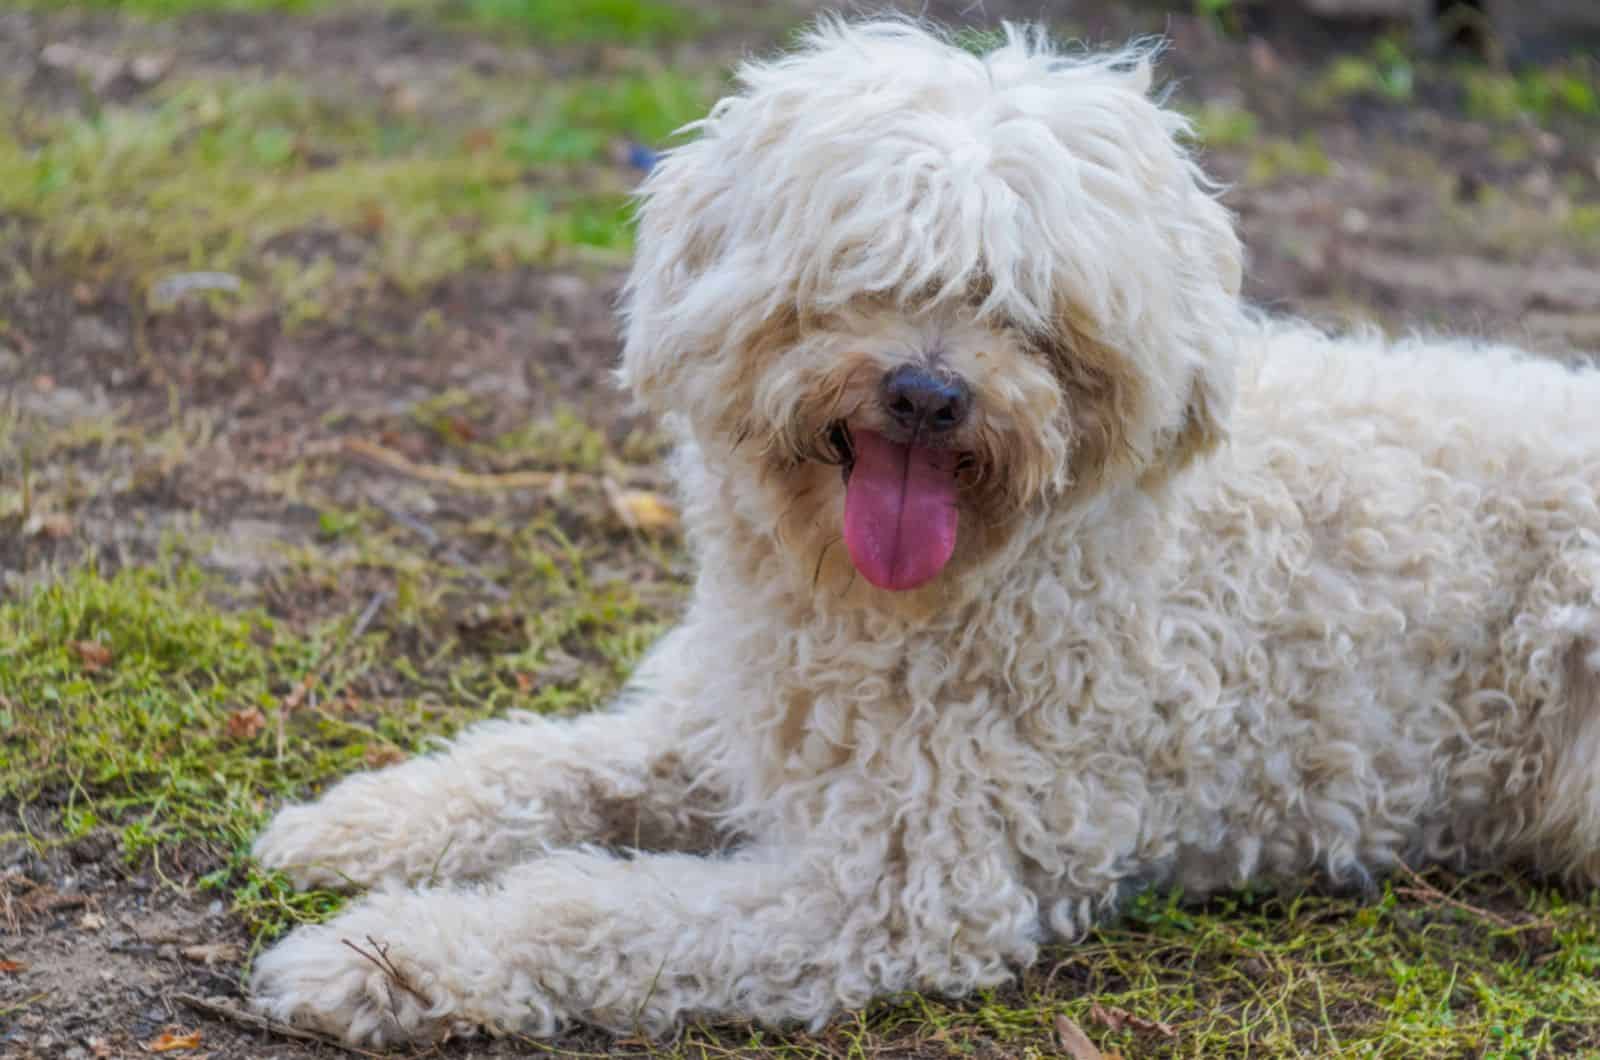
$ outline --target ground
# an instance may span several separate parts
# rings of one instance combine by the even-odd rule
[[[294,922],[328,916],[336,896],[296,894],[248,861],[249,840],[280,800],[309,795],[342,773],[396,761],[473,720],[511,709],[570,714],[601,704],[682,606],[688,569],[667,497],[658,438],[611,387],[612,305],[630,244],[625,198],[652,150],[714,98],[730,61],[778,42],[814,9],[800,0],[718,5],[704,0],[404,0],[353,7],[328,0],[29,0],[0,14],[0,575],[0,1053],[9,1056],[336,1056],[339,1049],[242,1022],[239,987],[253,953]],[[1343,326],[1439,329],[1512,338],[1561,357],[1600,346],[1600,63],[1569,47],[1480,59],[1426,53],[1405,26],[1316,24],[1285,5],[950,2],[932,12],[977,25],[1058,8],[1061,32],[1099,42],[1164,31],[1173,43],[1164,71],[1252,247],[1249,293],[1264,305]],[[1053,950],[1014,986],[972,999],[894,998],[813,1034],[697,1026],[665,1046],[580,1033],[555,1043],[451,1041],[439,1055],[867,1056],[1570,1055],[1600,1048],[1600,904],[1594,895],[1509,873],[1462,878],[1426,869],[1369,895],[1246,893],[1200,905],[1154,894],[1084,945]]]

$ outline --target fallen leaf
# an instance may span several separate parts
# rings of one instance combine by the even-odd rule
[[[85,670],[92,672],[98,671],[111,663],[112,657],[111,651],[103,645],[94,641],[75,641],[70,644],[71,649],[77,654],[83,665]]]
[[[217,942],[213,943],[196,944],[183,947],[178,951],[185,959],[209,966],[216,963],[237,961],[242,955],[240,948],[233,943]]]
[[[144,1044],[146,1050],[153,1053],[196,1049],[200,1046],[202,1039],[202,1034],[199,1030],[185,1033],[164,1032],[154,1039]]]
[[[1169,1024],[1149,1019],[1116,1007],[1103,1007],[1096,1002],[1091,1009],[1090,1018],[1114,1032],[1127,1027],[1143,1032],[1156,1032],[1167,1038],[1176,1037],[1176,1030]]]
[[[534,676],[526,672],[519,672],[515,674],[515,681],[519,692],[526,694],[532,691],[534,684]]]
[[[77,923],[80,930],[89,931],[98,931],[105,927],[106,922],[104,916],[93,911],[84,913]]]
[[[671,502],[657,493],[645,490],[622,490],[607,483],[606,491],[614,513],[627,528],[648,533],[670,532],[679,526],[679,515]]]
[[[408,756],[404,751],[391,745],[382,744],[378,745],[369,745],[366,749],[363,756],[365,762],[369,768],[379,768],[397,763],[405,760]]]
[[[266,726],[266,717],[259,708],[251,707],[236,710],[229,714],[226,723],[228,735],[234,740],[251,740]]]
[[[43,536],[53,540],[65,538],[73,532],[74,525],[70,517],[59,513],[35,513],[26,520],[22,528],[24,537]]]
[[[442,433],[446,434],[454,442],[470,442],[476,440],[479,436],[480,432],[477,426],[462,416],[447,416],[441,424]]]
[[[392,106],[403,114],[415,113],[421,105],[421,95],[414,87],[407,85],[401,85],[393,90],[390,97]]]
[[[384,209],[376,203],[369,203],[360,210],[358,225],[363,232],[370,235],[381,233],[385,227],[387,219]]]
[[[1092,1042],[1078,1024],[1065,1014],[1058,1014],[1055,1018],[1055,1027],[1062,1048],[1072,1060],[1106,1060],[1105,1056]]]
[[[27,965],[21,962],[9,960],[0,960],[0,973],[18,973],[27,969]]]

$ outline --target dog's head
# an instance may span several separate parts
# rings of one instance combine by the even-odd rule
[[[1239,333],[1241,251],[1229,217],[1180,143],[1185,120],[1150,98],[1149,50],[1065,57],[1039,32],[1011,27],[996,48],[978,56],[915,24],[824,22],[794,54],[741,69],[738,92],[716,104],[691,141],[668,154],[642,188],[638,254],[625,295],[626,334],[621,377],[650,408],[685,421],[705,455],[759,490],[777,543],[806,570],[841,540],[854,573],[883,591],[941,585],[981,567],[1032,515],[1118,483],[1155,483],[1221,438],[1232,390],[1230,345]]]

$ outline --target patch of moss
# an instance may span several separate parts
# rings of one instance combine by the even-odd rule
[[[1297,140],[1274,138],[1263,141],[1251,155],[1247,170],[1247,179],[1252,183],[1268,183],[1287,177],[1327,177],[1332,171],[1332,162],[1319,141],[1310,133]]]
[[[1241,146],[1251,143],[1258,137],[1259,124],[1254,114],[1234,104],[1220,101],[1207,101],[1198,107],[1186,111],[1195,137],[1203,146],[1224,148]]]
[[[1513,74],[1478,68],[1465,69],[1460,75],[1468,114],[1482,120],[1507,121],[1523,116],[1544,120],[1558,114],[1590,118],[1600,116],[1600,88],[1596,88],[1600,70],[1593,61],[1575,60],[1571,64],[1532,68]]]

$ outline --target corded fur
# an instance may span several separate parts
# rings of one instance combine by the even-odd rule
[[[1367,883],[1407,859],[1516,860],[1590,884],[1600,877],[1600,419],[1600,372],[1565,368],[1504,346],[1326,336],[1300,323],[1259,318],[1238,302],[1242,254],[1229,217],[1183,146],[1184,119],[1150,99],[1149,51],[1069,56],[1029,29],[976,57],[916,24],[823,22],[794,54],[744,66],[738,84],[643,187],[638,257],[626,292],[622,380],[680,436],[673,462],[698,571],[688,614],[651,654],[613,710],[566,721],[523,716],[479,725],[442,752],[344,782],[313,804],[285,809],[255,845],[258,858],[303,883],[375,888],[329,924],[298,929],[256,963],[256,1000],[269,1014],[370,1045],[431,1037],[457,1026],[549,1035],[573,1020],[655,1033],[695,1015],[816,1024],[884,993],[912,988],[958,993],[1003,982],[1050,937],[1073,939],[1136,887],[1179,885],[1192,894],[1262,879]],[[838,540],[843,493],[836,425],[874,423],[874,380],[907,357],[931,357],[972,384],[975,408],[956,559],[929,587],[892,595],[857,578]],[[387,947],[377,962],[343,943]]]

